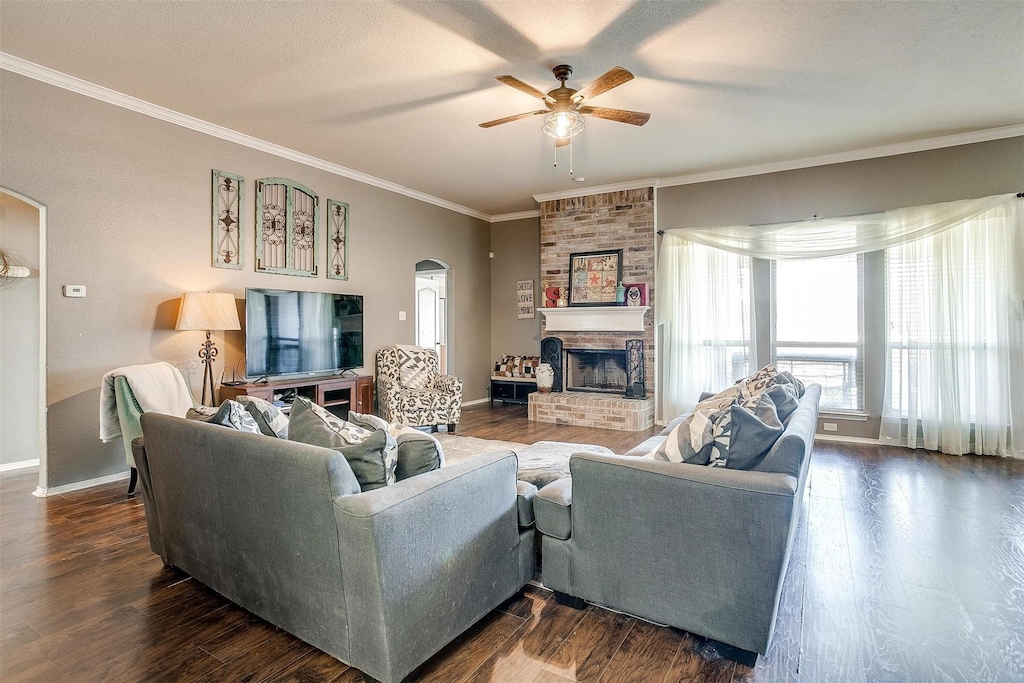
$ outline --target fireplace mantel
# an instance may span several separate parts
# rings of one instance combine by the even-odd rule
[[[641,332],[645,329],[644,318],[649,306],[595,306],[587,307],[542,308],[539,311],[545,316],[545,332],[627,331],[632,332]]]

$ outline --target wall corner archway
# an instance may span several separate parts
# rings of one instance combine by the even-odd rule
[[[46,244],[47,208],[45,204],[11,189],[0,185],[0,205],[4,212],[18,210],[25,219],[19,223],[27,228],[31,218],[31,210],[35,211],[38,240],[36,260],[38,279],[36,290],[37,304],[35,312],[38,321],[37,326],[35,368],[28,368],[27,372],[35,377],[37,399],[35,409],[36,426],[35,443],[35,457],[8,463],[12,468],[0,463],[0,470],[21,468],[34,465],[38,461],[39,483],[32,495],[45,496],[48,482],[47,461],[47,388],[46,365],[46,312],[47,308],[46,293]]]

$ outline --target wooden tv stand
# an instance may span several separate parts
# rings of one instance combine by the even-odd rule
[[[326,408],[336,407],[342,410],[350,410],[360,413],[372,413],[374,409],[374,381],[372,376],[351,375],[347,376],[335,375],[331,376],[296,378],[232,386],[220,385],[219,398],[221,402],[243,395],[261,398],[271,402],[287,390],[294,390],[297,395],[305,397]]]

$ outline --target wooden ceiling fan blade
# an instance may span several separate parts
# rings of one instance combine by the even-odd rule
[[[582,107],[578,110],[581,114],[593,116],[600,118],[634,125],[641,126],[648,122],[651,115],[648,113],[610,108],[594,107]]]
[[[572,98],[574,102],[580,102],[586,99],[595,97],[609,90],[625,83],[635,78],[632,73],[622,67],[616,66],[592,82],[575,93]]]
[[[548,110],[537,110],[539,111],[528,112],[502,118],[479,124],[480,127],[484,128],[488,128],[537,115],[548,114]]]
[[[556,101],[550,96],[514,77],[509,75],[496,76],[496,80],[527,94],[553,104]]]

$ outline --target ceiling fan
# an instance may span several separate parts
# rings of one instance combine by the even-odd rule
[[[565,85],[573,71],[570,65],[558,65],[551,70],[561,85],[545,94],[511,75],[496,76],[496,80],[544,101],[546,109],[523,113],[479,124],[483,129],[538,115],[546,115],[543,131],[555,140],[556,148],[570,143],[570,139],[584,130],[584,115],[641,126],[650,119],[650,114],[636,111],[588,106],[587,101],[634,78],[633,74],[621,67],[616,66],[580,90],[571,89]]]

